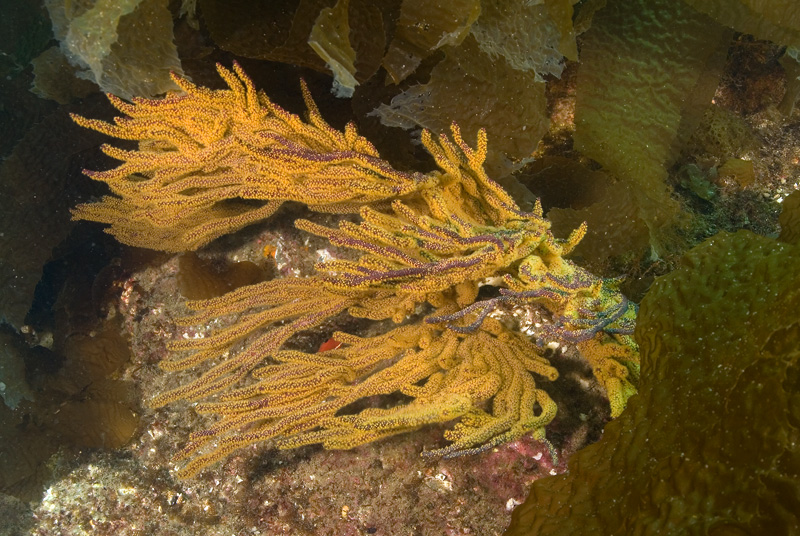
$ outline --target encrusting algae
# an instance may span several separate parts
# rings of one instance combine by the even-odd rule
[[[75,116],[77,123],[121,139],[139,140],[139,149],[131,152],[104,145],[104,152],[123,162],[115,170],[86,173],[109,184],[114,196],[76,208],[75,217],[110,224],[108,231],[127,244],[169,251],[194,250],[221,236],[268,217],[285,201],[300,202],[317,211],[358,213],[360,220],[329,228],[307,220],[297,220],[296,227],[361,254],[358,260],[334,259],[318,263],[313,277],[277,279],[245,286],[218,297],[187,302],[196,313],[179,321],[188,327],[233,314],[238,321],[203,338],[170,342],[171,357],[161,364],[166,371],[186,370],[217,360],[195,380],[152,399],[153,406],[161,406],[177,400],[203,400],[195,410],[219,416],[210,428],[194,433],[177,459],[191,458],[180,474],[187,477],[244,446],[267,440],[281,449],[320,442],[325,448],[344,449],[430,424],[457,421],[444,435],[451,444],[422,454],[448,457],[479,452],[530,432],[542,441],[557,405],[534,381],[535,375],[553,381],[559,376],[544,356],[544,343],[554,341],[577,345],[607,392],[613,416],[618,416],[635,390],[639,371],[638,351],[631,337],[637,308],[619,293],[615,281],[598,279],[565,258],[587,230],[582,225],[563,241],[554,237],[538,203],[532,212],[524,212],[484,171],[488,140],[482,130],[474,148],[465,143],[455,123],[449,137],[423,133],[422,141],[440,169],[428,174],[397,172],[349,124],[342,133],[325,123],[304,85],[303,92],[309,109],[307,122],[277,106],[234,64],[233,71],[217,67],[230,89],[210,90],[173,76],[185,94],[160,100],[134,99],[132,105],[110,96],[112,103],[127,116],[111,124]],[[338,332],[332,336],[342,346],[314,354],[283,348],[290,338],[343,313],[375,321],[392,320],[397,326],[371,338]],[[545,308],[553,319],[539,328],[535,342],[492,315],[503,304]],[[402,393],[407,401],[391,406],[353,410],[365,398]]]

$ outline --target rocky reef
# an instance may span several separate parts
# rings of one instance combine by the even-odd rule
[[[11,0],[0,4],[0,284],[0,396],[0,519],[0,534],[192,534],[207,532],[270,534],[502,534],[565,534],[595,531],[610,534],[791,534],[798,531],[797,291],[798,203],[800,116],[794,106],[800,91],[800,17],[793,1],[699,0],[645,2],[548,0],[530,2],[459,0],[437,8],[422,0],[285,0],[276,2],[131,0],[126,2]],[[483,313],[523,339],[557,371],[558,379],[535,378],[558,411],[538,431],[457,459],[421,458],[422,450],[445,448],[455,421],[436,422],[345,451],[306,446],[280,451],[269,441],[247,446],[185,480],[171,460],[198,430],[214,428],[217,418],[182,400],[154,410],[147,401],[199,378],[195,370],[166,375],[158,364],[171,360],[173,343],[192,345],[237,323],[241,310],[188,327],[178,320],[193,314],[186,306],[277,279],[312,276],[315,264],[336,259],[340,267],[354,267],[360,257],[342,246],[365,221],[356,209],[314,212],[290,201],[274,206],[213,241],[185,245],[171,229],[169,254],[119,244],[94,224],[70,221],[71,208],[93,205],[110,191],[81,174],[83,169],[110,170],[118,163],[97,149],[108,137],[72,123],[70,113],[113,123],[117,114],[100,91],[116,94],[121,107],[185,95],[169,72],[214,95],[227,89],[216,68],[236,63],[285,112],[301,117],[306,109],[300,78],[332,130],[343,132],[350,121],[399,178],[442,173],[422,130],[436,140],[456,122],[471,151],[483,128],[488,137],[483,168],[523,213],[541,210],[555,245],[586,223],[586,233],[563,260],[641,305],[636,336],[642,351],[641,375],[629,374],[640,392],[611,413],[607,384],[593,374],[591,358],[604,362],[603,352],[552,336],[553,311],[500,299],[498,278],[479,282],[478,292],[448,295],[459,308],[438,312],[442,325],[469,329]],[[282,357],[345,355],[336,331],[370,338],[392,328],[392,318],[375,321],[338,315],[294,336]],[[345,407],[343,423],[362,410],[403,407],[424,385],[419,383]],[[254,214],[262,205],[242,192],[209,212],[217,215]],[[116,156],[152,149],[162,142],[134,137],[119,142]],[[135,184],[153,171],[145,167],[117,178]],[[255,169],[258,158],[245,151],[233,156]],[[400,218],[374,198],[370,210]],[[474,407],[493,416],[491,396]],[[412,212],[429,209],[408,194]],[[298,218],[323,236],[293,227]],[[126,222],[146,211],[117,213]],[[138,244],[165,250],[158,239]],[[232,345],[235,355],[253,338]]]

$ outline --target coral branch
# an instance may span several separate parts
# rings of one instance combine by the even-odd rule
[[[422,187],[427,179],[423,175],[398,172],[378,157],[376,149],[349,124],[343,133],[330,127],[322,118],[305,85],[301,85],[308,110],[307,122],[275,105],[262,93],[256,91],[250,79],[235,62],[232,71],[218,65],[218,72],[228,85],[228,90],[208,90],[174,74],[173,79],[186,94],[162,99],[134,99],[131,105],[109,94],[109,101],[126,116],[110,123],[74,116],[76,123],[120,139],[139,141],[139,149],[131,152],[105,146],[105,153],[123,162],[117,168],[104,172],[87,171],[88,176],[107,183],[113,194],[96,203],[79,205],[72,216],[109,224],[109,232],[126,244],[168,251],[195,250],[217,237],[269,217],[285,201],[296,201],[331,211],[335,211],[408,194]]]
[[[425,452],[425,456],[454,456],[477,453],[530,432],[542,440],[557,407],[533,379],[556,380],[558,373],[542,355],[542,342],[552,339],[577,344],[608,393],[614,416],[620,413],[638,380],[638,354],[630,336],[637,308],[619,293],[616,282],[594,277],[565,258],[587,231],[583,224],[564,241],[554,237],[537,201],[533,212],[524,212],[483,170],[487,149],[486,132],[480,131],[475,148],[465,142],[457,125],[452,125],[450,138],[423,132],[422,141],[441,169],[426,175],[396,172],[350,124],[341,133],[324,122],[305,85],[302,90],[309,110],[306,122],[273,104],[234,63],[233,71],[218,67],[229,89],[213,91],[174,77],[185,94],[160,100],[135,99],[131,105],[111,97],[112,103],[127,116],[110,124],[77,117],[77,123],[122,139],[139,140],[139,150],[104,149],[123,164],[108,172],[87,172],[91,177],[108,183],[116,197],[76,208],[75,216],[110,224],[110,232],[130,244],[171,251],[194,249],[223,234],[268,216],[289,199],[322,211],[357,210],[360,222],[343,221],[335,229],[300,219],[295,226],[357,253],[358,259],[334,259],[318,263],[313,277],[280,279],[240,288],[221,297],[188,303],[197,313],[179,322],[184,325],[201,324],[225,315],[235,322],[200,339],[174,341],[168,346],[173,353],[161,366],[167,371],[201,369],[196,379],[152,399],[157,407],[179,399],[202,400],[196,411],[219,417],[208,429],[193,433],[178,459],[192,458],[180,473],[187,476],[247,445],[267,440],[284,449],[318,442],[327,448],[348,448],[430,424],[458,420],[444,436],[451,444]],[[285,349],[285,343],[294,335],[343,314],[372,320],[391,320],[397,325],[369,338],[336,332],[340,347],[316,354]],[[554,323],[542,325],[535,342],[505,326],[491,315],[499,305],[533,305],[549,312]],[[479,286],[496,287],[479,301]]]

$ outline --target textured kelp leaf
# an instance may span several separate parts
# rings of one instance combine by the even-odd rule
[[[394,35],[383,61],[383,66],[389,74],[394,83],[400,83],[420,65],[421,61],[443,46],[457,46],[466,36],[470,28],[481,12],[480,0],[460,0],[433,3],[426,0],[404,0]]]
[[[199,0],[199,10],[206,27],[215,43],[224,50],[243,57],[290,63],[323,71],[327,70],[325,61],[320,58],[308,44],[308,40],[320,10],[331,7],[336,3],[332,0],[298,0],[294,2],[260,2],[256,3],[246,0]]]
[[[266,279],[267,272],[251,261],[244,261],[229,263],[225,261],[217,261],[200,258],[195,252],[189,252],[180,256],[177,277],[178,288],[182,296],[190,300],[206,299],[222,295],[239,287],[257,283]]]
[[[117,380],[104,380],[93,383],[79,399],[68,400],[60,405],[59,419],[54,429],[64,440],[77,446],[93,448],[118,448],[124,445],[131,439],[139,424],[139,418],[127,402],[132,390],[129,383]]]
[[[681,145],[699,122],[715,91],[731,34],[729,30],[681,3],[668,0],[634,2],[611,0],[604,9],[597,12],[584,38],[576,90],[575,145],[583,153],[599,162],[610,172],[630,184],[639,208],[639,215],[650,227],[652,243],[661,254],[664,250],[664,229],[676,220],[680,210],[666,183],[667,167],[677,155]]]
[[[352,76],[354,84],[360,84],[372,77],[380,68],[386,45],[386,19],[392,20],[395,8],[392,4],[399,0],[386,0],[382,2],[374,2],[370,0],[354,0],[340,1],[330,10],[342,27],[332,32],[331,24],[327,24],[327,30],[318,32],[317,38],[320,42],[335,50],[337,55],[351,59],[352,65],[347,64],[348,73]],[[323,12],[328,11],[323,9],[311,34],[318,30]]]
[[[101,136],[84,130],[75,129],[66,113],[57,111],[30,130],[0,167],[0,251],[4,252],[0,258],[0,317],[17,327],[21,326],[33,300],[34,290],[41,276],[43,267],[50,257],[53,248],[65,238],[71,228],[69,221],[69,208],[74,205],[76,192],[74,180],[80,173],[79,153],[100,143]]]
[[[355,76],[356,70],[355,64],[356,52],[350,44],[349,36],[351,32],[348,17],[349,0],[339,0],[333,8],[324,8],[319,14],[311,31],[308,43],[326,64],[333,74],[334,78],[333,92],[340,97],[351,97],[357,83]]]
[[[800,245],[800,192],[796,191],[784,200],[784,209],[780,217],[779,222],[781,227],[780,240],[791,243],[795,245]]]
[[[502,176],[507,168],[507,159],[521,159],[529,156],[546,130],[548,122],[545,112],[544,84],[537,81],[534,71],[522,71],[514,69],[503,58],[493,58],[480,50],[474,38],[470,36],[458,47],[447,47],[445,59],[435,67],[427,84],[413,86],[393,99],[389,105],[382,105],[374,111],[385,125],[407,128],[424,127],[436,133],[446,132],[452,122],[458,123],[467,138],[473,138],[480,128],[486,128],[491,142],[487,168],[491,176]]]
[[[52,20],[55,36],[60,42],[63,51],[72,64],[84,69],[80,76],[95,82],[105,91],[129,99],[134,96],[153,96],[177,89],[169,75],[170,71],[182,73],[181,65],[173,39],[173,23],[167,0],[126,0],[122,1],[100,0],[82,3],[47,0],[46,4]]]
[[[535,482],[527,502],[515,511],[509,535],[620,534],[796,534],[800,528],[798,497],[800,493],[800,453],[796,446],[800,436],[800,321],[796,312],[800,306],[799,247],[740,230],[737,234],[720,233],[687,253],[679,269],[657,280],[642,302],[635,335],[642,352],[642,373],[639,395],[632,398],[623,416],[607,425],[601,441],[579,452],[570,461],[568,474]]]
[[[562,34],[557,23],[551,16],[551,10],[542,2],[519,2],[515,0],[502,0],[498,1],[485,2],[482,6],[481,16],[473,26],[471,32],[476,39],[481,50],[494,58],[504,58],[512,68],[523,71],[533,71],[540,82],[545,75],[560,76],[563,69],[562,59],[564,55],[560,50]],[[556,14],[559,2],[552,2]],[[576,46],[572,35],[572,50]],[[569,36],[565,39],[569,44]]]
[[[594,171],[575,161],[559,157],[545,157],[532,165],[532,170],[537,170],[535,187],[543,187],[542,183],[547,182],[550,188],[560,190],[566,202],[549,210],[546,215],[553,225],[553,232],[558,236],[564,236],[585,221],[588,228],[587,234],[572,253],[572,258],[587,267],[602,268],[609,258],[630,254],[642,256],[649,246],[649,234],[646,224],[638,215],[638,207],[629,185],[601,171]]]
[[[795,0],[684,0],[690,5],[699,11],[707,14],[719,22],[734,29],[739,32],[751,34],[760,39],[769,40],[779,44],[800,47],[800,10]]]
[[[60,104],[66,104],[76,98],[83,98],[94,92],[98,91],[98,86],[93,82],[76,76],[77,71],[76,67],[70,64],[60,47],[52,46],[31,61],[35,77],[31,91],[40,97],[54,100]]]

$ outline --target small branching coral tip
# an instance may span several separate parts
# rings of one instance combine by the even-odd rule
[[[316,208],[334,211],[355,210],[365,204],[407,194],[420,188],[427,178],[422,175],[398,172],[381,159],[372,144],[357,133],[352,123],[341,132],[330,127],[322,118],[304,83],[302,89],[308,109],[307,121],[278,107],[262,92],[257,92],[250,79],[235,62],[232,71],[218,65],[218,71],[230,89],[209,91],[173,74],[173,79],[185,94],[161,99],[135,99],[129,104],[109,94],[109,101],[126,116],[116,118],[112,124],[73,115],[76,123],[120,139],[140,141],[138,150],[124,150],[106,145],[103,152],[123,163],[106,172],[86,171],[90,177],[107,183],[114,195],[105,197],[102,202],[77,206],[73,217],[110,224],[109,232],[125,243],[159,250],[180,251],[199,248],[217,237],[268,217],[285,201],[298,201]]]
[[[75,116],[77,123],[122,139],[140,141],[136,152],[105,147],[105,152],[123,162],[114,170],[86,173],[109,184],[113,195],[76,209],[75,217],[110,224],[109,232],[128,244],[170,251],[195,249],[224,234],[271,215],[283,201],[301,202],[315,210],[358,212],[360,220],[330,228],[308,220],[297,220],[296,227],[359,253],[357,260],[332,259],[317,264],[315,276],[274,280],[240,288],[217,298],[187,302],[195,314],[180,321],[184,325],[203,324],[224,315],[238,320],[202,339],[174,341],[169,346],[172,356],[161,364],[166,371],[199,370],[194,380],[151,399],[154,407],[180,400],[200,400],[196,411],[218,416],[211,428],[193,433],[177,460],[189,459],[179,473],[187,477],[242,447],[267,440],[281,449],[316,443],[332,449],[349,448],[427,425],[455,421],[444,437],[451,443],[425,452],[425,456],[454,456],[477,453],[530,432],[541,440],[557,406],[535,380],[555,381],[559,374],[543,355],[543,342],[558,341],[577,345],[608,393],[614,417],[620,414],[638,381],[638,351],[631,337],[637,308],[619,293],[616,282],[595,277],[565,258],[587,231],[583,224],[564,241],[554,237],[538,203],[527,213],[484,171],[488,137],[480,131],[475,149],[465,142],[454,123],[449,136],[423,132],[422,141],[440,169],[426,175],[395,171],[350,124],[341,133],[324,122],[304,84],[302,89],[309,110],[306,121],[277,107],[234,63],[233,71],[217,67],[229,89],[209,90],[174,77],[184,94],[159,100],[135,99],[131,105],[111,96],[111,101],[125,116],[111,124]],[[392,320],[396,327],[366,338],[338,331],[330,338],[338,343],[317,354],[285,349],[285,343],[296,333],[313,329],[341,314],[378,321]],[[493,314],[501,304],[532,305],[549,312],[553,320],[530,337],[508,327]],[[483,298],[478,300],[480,286],[496,287]],[[384,402],[358,410],[368,400]]]

